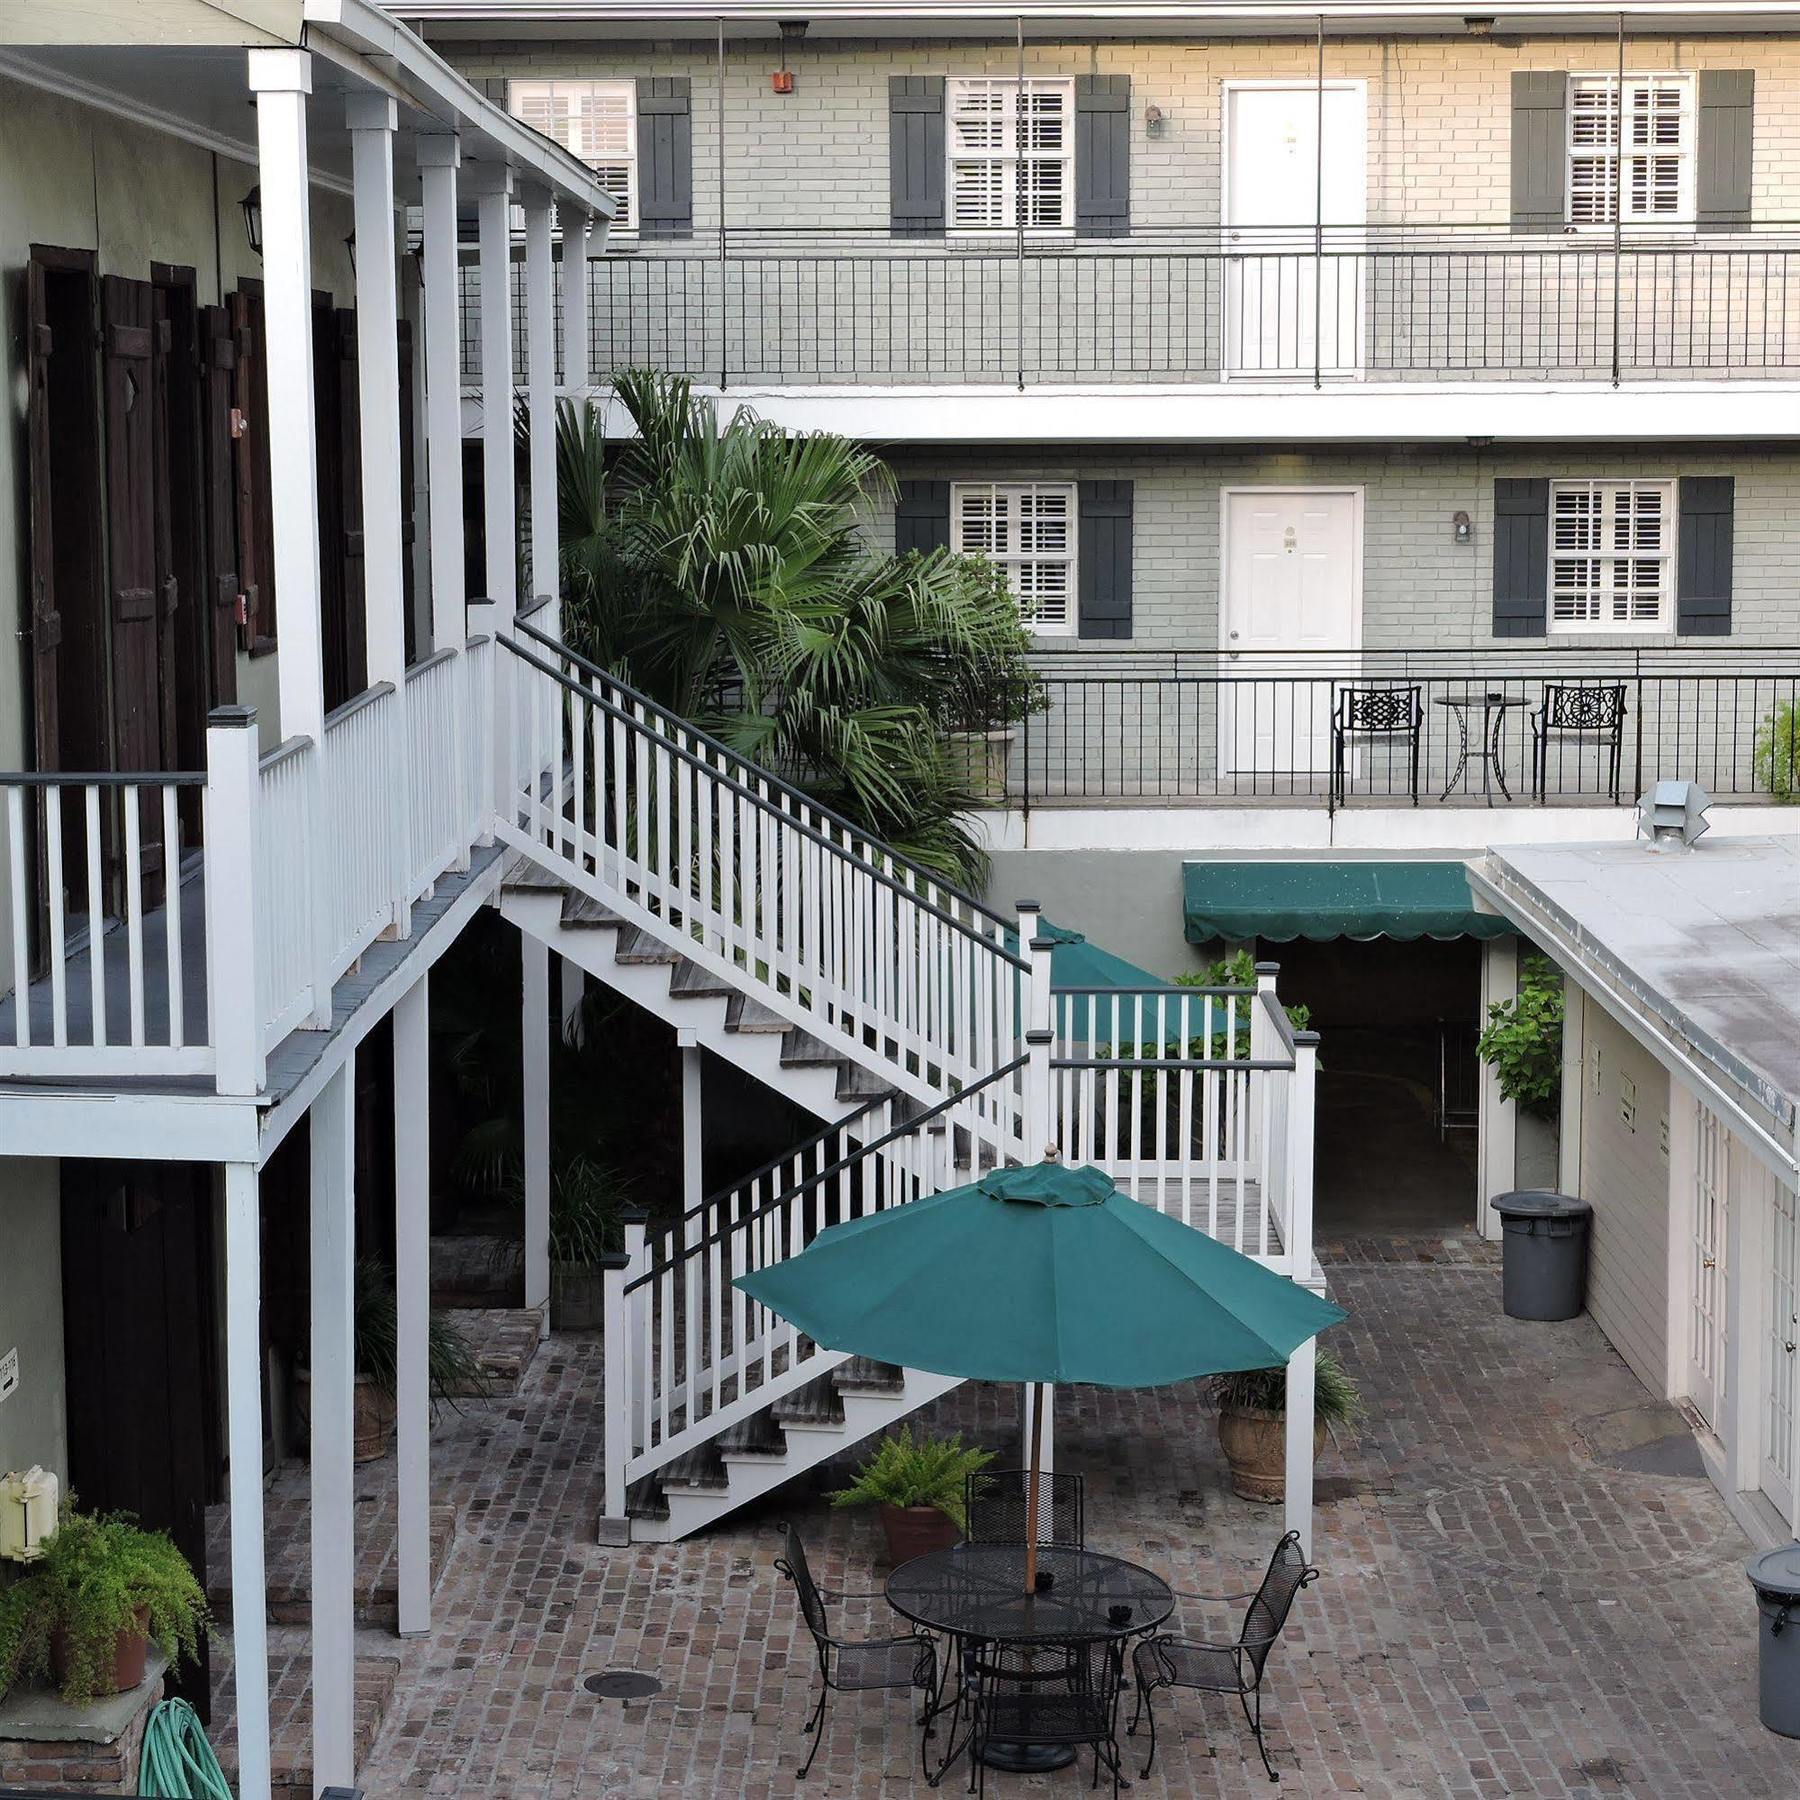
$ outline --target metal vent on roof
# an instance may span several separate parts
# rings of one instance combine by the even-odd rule
[[[1684,780],[1659,780],[1640,798],[1637,808],[1637,827],[1639,835],[1649,840],[1648,848],[1656,853],[1689,848],[1709,827],[1704,816],[1711,803],[1709,795],[1698,783]]]

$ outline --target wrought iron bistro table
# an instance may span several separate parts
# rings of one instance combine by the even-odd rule
[[[1156,1573],[1112,1555],[1064,1546],[1040,1546],[1036,1553],[1038,1592],[1025,1592],[1023,1544],[965,1544],[910,1560],[891,1571],[884,1590],[891,1607],[911,1622],[955,1639],[962,1651],[993,1644],[1020,1649],[1079,1641],[1110,1644],[1120,1656],[1127,1641],[1162,1624],[1174,1610],[1174,1593]],[[1068,1765],[1077,1755],[1072,1747],[992,1744],[982,1758],[991,1767],[1035,1772]],[[952,1741],[938,1775],[954,1761],[963,1746]],[[961,1693],[950,1707],[934,1700],[932,1717],[961,1706]],[[951,1660],[961,1669],[961,1654]]]
[[[1528,705],[1524,697],[1490,690],[1481,694],[1441,696],[1433,703],[1448,710],[1458,725],[1459,751],[1454,769],[1439,799],[1446,800],[1462,780],[1472,754],[1482,765],[1483,794],[1487,804],[1492,806],[1492,786],[1496,780],[1507,802],[1513,799],[1505,780],[1503,737],[1507,711]],[[1471,743],[1470,715],[1478,709],[1481,716],[1479,736]]]

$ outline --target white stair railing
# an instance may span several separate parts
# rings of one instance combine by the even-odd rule
[[[534,629],[522,625],[495,669],[506,690],[496,700],[496,717],[511,718],[517,753],[504,760],[508,790],[499,797],[497,835],[803,1028],[927,1102],[971,1089],[1018,1054],[1023,956],[1007,947],[1008,921]]]

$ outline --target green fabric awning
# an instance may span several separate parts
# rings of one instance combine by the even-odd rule
[[[1400,940],[1498,937],[1514,929],[1503,917],[1477,912],[1462,860],[1316,861],[1256,861],[1187,862],[1183,869],[1185,935],[1191,943],[1259,938],[1275,941],[1390,938]]]

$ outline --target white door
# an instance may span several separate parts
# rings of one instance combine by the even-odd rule
[[[1227,251],[1224,330],[1226,374],[1276,376],[1353,373],[1362,366],[1363,269],[1362,228],[1366,222],[1365,107],[1361,83],[1327,84],[1322,98],[1312,84],[1227,85],[1224,221]],[[1314,230],[1323,226],[1323,255]],[[1319,157],[1321,118],[1325,145]]]
[[[1716,1433],[1721,1429],[1726,1391],[1727,1357],[1727,1284],[1726,1251],[1729,1223],[1729,1134],[1719,1118],[1701,1103],[1697,1105],[1689,1291],[1688,1396],[1694,1408]]]
[[[1796,1363],[1800,1358],[1800,1245],[1796,1233],[1796,1193],[1763,1169],[1756,1171],[1767,1197],[1770,1238],[1768,1307],[1765,1355],[1766,1392],[1762,1412],[1761,1486],[1786,1519],[1793,1518],[1795,1493]]]
[[[1360,642],[1360,494],[1354,489],[1239,489],[1224,494],[1224,586],[1221,618],[1224,680],[1221,691],[1221,752],[1226,768],[1239,775],[1324,775],[1329,766],[1333,679],[1355,673]]]

